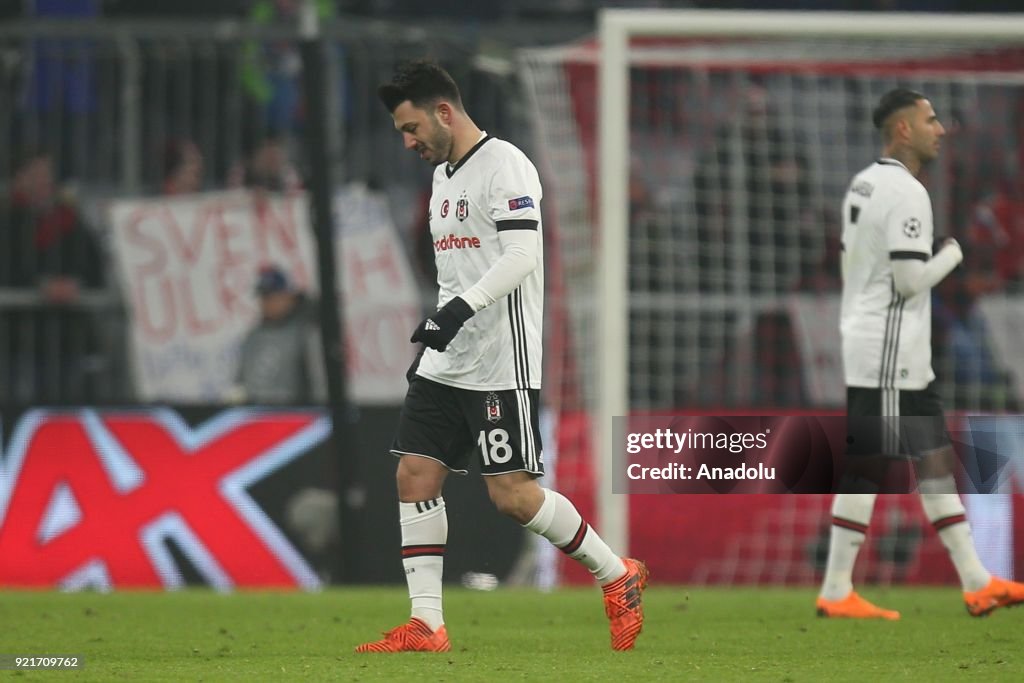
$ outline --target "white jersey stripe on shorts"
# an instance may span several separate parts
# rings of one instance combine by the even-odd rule
[[[542,466],[542,451],[540,446],[537,442],[536,438],[539,433],[539,425],[533,422],[534,409],[532,403],[532,399],[529,390],[523,390],[527,399],[528,411],[531,417],[530,431],[532,448],[532,454],[535,470],[540,470]]]
[[[542,466],[541,460],[542,456],[541,450],[535,438],[539,432],[539,425],[533,423],[533,418],[534,412],[532,404],[532,399],[529,390],[524,390],[523,392],[527,402],[527,410],[530,417],[530,430],[531,452],[535,471],[539,471]]]
[[[517,407],[520,437],[520,452],[522,453],[524,465],[528,470],[534,470],[534,465],[530,445],[530,429],[528,407],[523,390],[517,388],[515,395]]]
[[[519,403],[522,407],[521,413],[523,420],[521,427],[524,437],[524,459],[529,470],[537,471],[538,461],[536,444],[534,440],[534,432],[531,420],[532,410],[529,394],[527,390],[520,389],[516,391]]]
[[[882,415],[881,426],[883,433],[883,453],[889,455],[895,455],[899,453],[899,419],[900,413],[899,408],[900,396],[899,398],[900,389],[887,387],[880,390],[882,402],[881,409]],[[884,419],[886,418],[898,418],[896,419]]]
[[[524,465],[528,470],[532,467],[529,455],[526,433],[528,428],[527,421],[524,415],[524,403],[520,394],[520,390],[516,389],[515,392],[519,426],[520,450],[523,456]]]

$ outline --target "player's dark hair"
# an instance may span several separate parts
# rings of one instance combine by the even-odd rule
[[[444,98],[462,110],[461,95],[455,82],[449,74],[435,62],[428,60],[416,60],[399,64],[395,71],[391,82],[380,85],[377,90],[378,96],[389,112],[393,112],[402,102],[409,100],[416,108],[426,108]]]
[[[927,98],[921,93],[907,88],[896,88],[884,94],[873,112],[872,119],[875,129],[882,130],[886,120],[894,113],[907,107],[913,106],[919,101]]]

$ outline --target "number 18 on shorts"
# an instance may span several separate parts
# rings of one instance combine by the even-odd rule
[[[417,455],[437,460],[454,472],[467,473],[471,457],[477,457],[483,475],[492,475],[524,470],[538,476],[543,474],[542,447],[538,423],[539,389],[516,389],[497,391],[481,391],[456,388],[416,376],[410,383],[391,452],[397,455]]]

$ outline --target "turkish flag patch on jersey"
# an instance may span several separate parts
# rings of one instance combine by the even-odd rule
[[[526,208],[534,208],[534,203],[531,196],[525,196],[520,198],[510,199],[508,203],[509,210],[513,211]]]

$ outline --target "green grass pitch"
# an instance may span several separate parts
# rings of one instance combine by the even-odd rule
[[[865,596],[904,614],[900,623],[822,620],[814,616],[812,589],[692,588],[654,586],[645,595],[647,621],[634,652],[612,653],[598,589],[564,589],[551,594],[502,588],[490,593],[455,589],[446,591],[446,616],[454,650],[443,654],[356,655],[352,647],[407,618],[405,588],[346,588],[311,594],[247,592],[224,595],[198,589],[174,593],[114,593],[0,592],[0,655],[81,655],[85,666],[77,671],[0,671],[0,677],[21,680],[118,680],[217,681],[221,680],[458,681],[608,681],[741,680],[745,681],[896,680],[1024,680],[1024,610],[1000,610],[984,620],[967,617],[956,588],[865,589]]]

